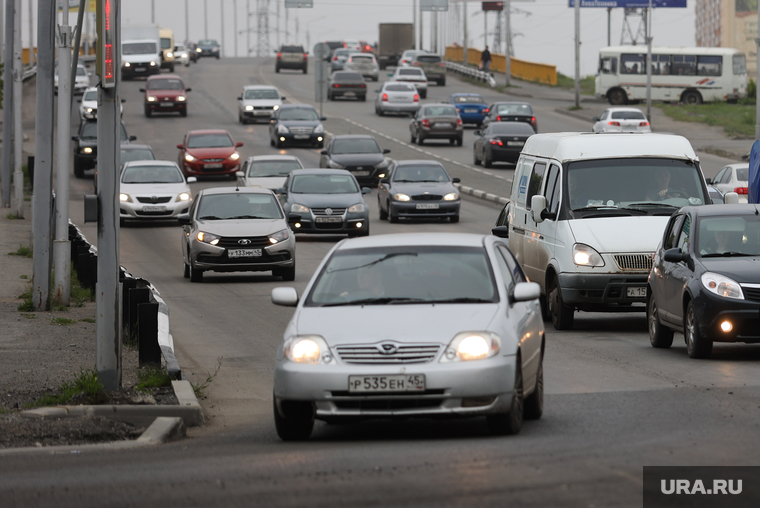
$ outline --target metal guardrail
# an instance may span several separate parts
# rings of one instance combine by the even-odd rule
[[[489,87],[496,88],[497,84],[495,79],[491,73],[479,70],[475,68],[461,64],[449,61],[444,61],[445,65],[447,69],[489,84]]]

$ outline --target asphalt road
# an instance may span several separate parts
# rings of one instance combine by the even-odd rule
[[[292,310],[270,304],[271,289],[284,283],[266,274],[205,274],[202,285],[183,279],[179,228],[173,224],[130,226],[121,229],[121,265],[154,283],[171,309],[170,320],[180,365],[193,383],[203,383],[221,365],[201,401],[208,420],[206,427],[190,430],[187,439],[149,450],[45,456],[7,456],[0,464],[0,498],[3,506],[332,506],[563,506],[642,506],[642,465],[751,465],[756,463],[760,374],[754,363],[760,359],[759,346],[716,345],[711,361],[689,360],[680,334],[670,350],[655,350],[649,345],[644,314],[578,314],[573,331],[556,332],[548,322],[545,364],[545,413],[541,421],[525,423],[519,436],[494,438],[488,434],[484,420],[369,422],[356,426],[317,424],[310,442],[285,444],[277,438],[270,411],[274,354]],[[277,150],[269,146],[267,126],[237,124],[237,99],[243,84],[268,83],[278,86],[290,102],[314,102],[314,75],[285,71],[275,75],[271,59],[206,60],[178,71],[191,87],[188,116],[143,117],[139,82],[123,82],[124,122],[138,141],[151,144],[158,157],[176,161],[176,145],[189,128],[227,128],[236,140],[245,142],[240,154],[295,153],[308,166],[318,166],[318,149]],[[367,102],[324,102],[325,128],[334,134],[371,132],[395,159],[430,158],[441,160],[464,185],[507,196],[513,172],[507,164],[487,170],[472,165],[473,130],[469,128],[462,148],[435,142],[419,147],[409,144],[408,118],[375,116],[371,92]],[[459,224],[427,222],[394,224],[378,221],[375,191],[369,197],[372,234],[424,231],[488,232],[500,209],[496,204],[469,198],[464,201]],[[291,284],[301,292],[319,262],[339,238],[298,238],[296,281]],[[589,130],[589,122],[556,113],[557,101],[533,99],[541,132]],[[450,77],[445,88],[430,87],[427,101],[438,102],[454,91],[480,91],[490,100],[504,97]],[[92,181],[72,179],[71,220],[82,225],[82,194],[91,193]],[[193,189],[230,184],[223,180],[194,183]],[[98,237],[93,225],[82,226],[91,243]]]

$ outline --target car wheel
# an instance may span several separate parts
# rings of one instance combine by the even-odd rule
[[[378,198],[378,202],[379,220],[387,220],[388,218],[388,212],[383,210],[382,206],[381,205],[381,201],[379,197]]]
[[[283,145],[283,143],[279,140],[275,140],[274,142],[274,146],[277,148],[281,148]]]
[[[710,358],[713,345],[713,341],[704,337],[700,330],[695,315],[692,301],[689,301],[686,311],[686,316],[684,322],[684,334],[686,342],[688,355],[692,358]]]
[[[392,210],[389,205],[388,213],[387,211],[389,222],[394,224],[399,222],[399,217],[396,215],[394,215]]]
[[[425,99],[426,99],[427,95],[427,91],[425,90],[420,92],[420,98]]]
[[[702,97],[699,92],[693,91],[688,91],[683,93],[682,98],[682,103],[690,105],[698,105],[703,103]]]
[[[184,263],[184,278],[190,278],[190,268],[188,264],[186,263]]]
[[[456,146],[462,146],[463,142],[463,138],[462,137],[458,137],[457,139],[456,137]]]
[[[534,390],[524,401],[524,419],[531,420],[535,420],[540,419],[543,413],[544,401],[543,361],[542,355],[539,360],[539,364],[536,376],[536,381]]]
[[[487,153],[485,152],[484,151],[483,166],[486,168],[490,168],[493,166],[493,162],[491,158],[489,158]]]
[[[180,116],[183,117],[187,117],[187,115],[188,113],[186,108],[185,108],[180,111]]]
[[[363,101],[362,102],[366,101],[366,95],[363,95],[359,97],[359,101]]]
[[[307,74],[308,70],[306,67],[302,69],[303,73],[303,74]]]
[[[455,145],[456,143],[456,138],[450,138],[449,141],[450,145]]]
[[[246,121],[243,116],[239,114],[239,123],[245,125],[246,123]]]
[[[193,266],[192,261],[189,266],[189,277],[191,282],[195,283],[199,283],[203,281],[203,270],[198,269]]]
[[[76,157],[75,156],[74,163],[74,173],[76,178],[83,178],[84,176],[84,170],[83,170],[81,162],[80,163]]]
[[[421,145],[419,146],[423,145],[424,139],[419,132],[418,132],[415,140],[416,144]]]
[[[301,440],[308,439],[313,429],[314,421],[314,408],[310,402],[292,401],[280,401],[280,409],[278,409],[276,399],[273,398],[273,410],[276,429],[279,437],[284,441]],[[284,414],[279,414],[281,409]]]
[[[276,66],[275,71],[277,73],[281,72],[280,71],[280,68]]]
[[[673,330],[661,324],[659,318],[658,308],[656,304],[654,296],[651,296],[647,308],[647,316],[650,341],[652,347],[659,348],[668,348],[672,345],[674,334]]]
[[[279,268],[279,275],[281,276],[283,281],[295,281],[296,266],[294,261],[293,267]]]
[[[627,104],[627,96],[625,92],[621,89],[617,88],[612,90],[608,92],[607,96],[608,100],[611,105],[623,105]]]
[[[474,147],[473,150],[473,164],[475,165],[479,165],[481,164],[481,160],[478,158],[476,149]]]
[[[450,222],[453,223],[458,223],[460,218],[459,215],[455,215],[457,216],[451,216],[450,218]]]
[[[486,415],[487,423],[490,433],[496,435],[514,435],[520,432],[522,424],[524,412],[524,405],[522,379],[519,354],[516,359],[515,378],[514,386],[512,396],[512,402],[508,413]]]
[[[274,147],[275,146],[275,142],[274,139],[270,138],[270,146]]]
[[[149,118],[152,116],[152,112],[150,108],[147,106],[145,106],[144,109],[144,116],[148,118]]]
[[[559,286],[559,282],[555,275],[552,289],[549,295],[549,312],[551,316],[553,325],[558,330],[564,330],[572,328],[574,319],[574,308],[565,304],[562,298]]]
[[[446,79],[444,78],[445,79],[441,79],[438,84],[440,85],[438,86],[445,86],[446,84]]]
[[[416,140],[416,138],[413,132],[411,132],[410,137],[410,142],[411,144],[415,144]]]

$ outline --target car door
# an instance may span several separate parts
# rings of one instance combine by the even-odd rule
[[[663,239],[658,248],[654,261],[652,276],[649,281],[652,293],[651,297],[655,299],[659,314],[661,320],[671,322],[670,314],[666,307],[666,291],[665,280],[670,274],[666,271],[670,269],[669,263],[663,260],[664,252],[675,246],[681,229],[684,218],[684,214],[676,214],[671,217],[665,229]]]
[[[713,185],[716,188],[722,192],[720,193],[724,193],[724,191],[720,188],[718,184],[720,183],[721,179],[725,173],[729,168],[727,166],[725,167],[724,167],[717,173],[715,177],[711,179],[709,184]]]
[[[527,220],[526,201],[528,181],[535,159],[524,157],[518,161],[513,184],[512,205],[510,209],[509,232],[509,248],[521,265],[525,266],[525,260],[524,245],[525,241]]]
[[[485,140],[488,133],[488,127],[484,125],[480,130],[476,131],[477,137],[474,143],[473,152],[474,150],[475,158],[481,161],[484,159],[485,151]]]
[[[329,162],[331,157],[331,153],[333,145],[333,138],[331,138],[324,150],[320,151],[320,159],[319,168],[329,168]]]
[[[411,121],[410,122],[410,130],[412,137],[412,138],[416,137],[419,118],[422,116],[422,112],[424,111],[424,108],[420,108],[415,113]]]
[[[378,205],[381,210],[386,210],[390,208],[383,205],[389,202],[392,189],[392,181],[394,177],[396,166],[394,162],[388,169],[387,176],[381,180],[387,180],[387,183],[381,181],[378,185]]]
[[[526,236],[526,257],[531,256],[534,260],[534,274],[530,279],[539,283],[543,286],[546,279],[546,270],[554,256],[558,237],[557,230],[557,222],[561,193],[561,170],[557,164],[551,164],[544,179],[545,183],[540,193],[546,198],[546,217],[544,221],[536,224],[537,235],[529,241]]]
[[[673,324],[678,326],[682,325],[683,314],[682,297],[688,279],[691,275],[691,270],[687,261],[680,261],[678,262],[664,262],[665,266],[663,282],[664,305],[664,309],[667,314],[667,320]],[[674,247],[679,249],[682,254],[688,254],[690,250],[690,245],[693,234],[691,230],[692,221],[690,215],[685,215],[678,230],[678,236]]]
[[[542,190],[547,169],[547,164],[543,161],[539,162],[535,162],[528,177],[528,187],[525,202],[525,206],[526,214],[523,221],[525,233],[523,242],[523,254],[522,265],[525,272],[529,279],[538,282],[545,280],[542,274],[545,270],[546,264],[541,264],[548,261],[543,244],[543,239],[540,233],[540,226],[544,223],[539,224],[534,221],[531,215],[531,200],[534,195],[540,195]]]

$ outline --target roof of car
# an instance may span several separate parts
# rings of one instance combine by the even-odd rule
[[[687,160],[699,160],[688,140],[684,137],[676,135],[655,133],[593,133],[566,132],[560,133],[535,134],[528,139],[522,150],[522,154],[553,158],[561,162],[577,160],[608,159],[630,157],[649,157],[654,158],[663,157]]]
[[[477,93],[455,93],[451,95],[454,96],[460,96],[477,97],[481,97],[482,99],[482,95]]]
[[[152,148],[150,145],[146,144],[121,143],[120,146],[121,149],[132,150],[151,150],[152,152]]]
[[[443,164],[438,161],[434,160],[421,160],[413,159],[411,160],[400,160],[396,161],[396,166],[411,165],[435,165],[443,167]]]
[[[296,156],[291,155],[275,154],[267,155],[248,156],[247,161],[251,162],[264,161],[291,161],[293,160],[301,162]]]
[[[275,86],[271,85],[246,85],[242,88],[245,90],[261,89],[265,89],[270,90],[268,89],[277,90],[279,89]]]
[[[722,167],[729,167],[733,169],[741,169],[750,167],[748,162],[743,162],[741,163],[736,163],[728,164]]]
[[[124,163],[125,168],[127,166],[134,165],[138,164],[142,166],[170,166],[175,167],[179,169],[177,163],[173,161],[163,160],[138,160],[134,161],[128,161]]]
[[[206,134],[226,134],[231,136],[229,132],[225,130],[221,129],[198,129],[196,130],[187,131],[189,135]]]
[[[375,136],[363,134],[365,135],[359,134],[349,134],[345,135],[336,135],[332,136],[332,139],[376,139],[373,137]]]
[[[760,214],[760,205],[756,204],[719,204],[721,205],[707,206],[688,206],[681,209],[681,211],[688,213],[694,213],[698,216],[729,216],[733,215],[738,216],[755,215]]]
[[[316,110],[313,105],[307,104],[282,104],[284,105],[280,106],[279,111],[285,110],[288,109],[305,109]]]
[[[366,248],[392,246],[413,246],[426,245],[482,247],[486,236],[481,234],[461,233],[430,233],[426,232],[418,233],[403,233],[376,235],[343,241],[338,244],[337,249]]]
[[[183,81],[183,78],[176,74],[158,74],[156,75],[148,76],[147,81],[149,81],[167,79],[176,79],[182,81]]]
[[[610,107],[605,110],[606,111],[631,111],[643,113],[640,108],[626,107]]]
[[[352,175],[349,171],[342,169],[318,168],[306,168],[302,169],[297,169],[290,172],[291,176],[306,175],[331,175],[329,174],[338,175]]]
[[[200,193],[205,194],[226,194],[243,193],[266,194],[272,194],[271,190],[261,187],[209,187],[201,190]]]

